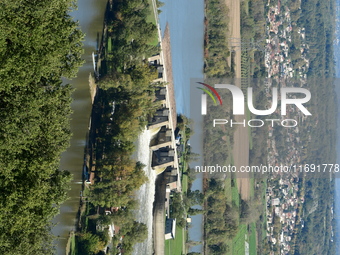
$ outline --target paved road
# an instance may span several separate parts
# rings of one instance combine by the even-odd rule
[[[154,212],[153,210],[154,223],[153,227],[154,247],[155,255],[164,255],[165,247],[165,202],[166,184],[164,176],[164,173],[163,173],[159,175],[158,174],[155,185],[156,189],[155,193]]]

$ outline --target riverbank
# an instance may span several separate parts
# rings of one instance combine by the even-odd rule
[[[95,1],[89,0],[83,0],[78,2],[77,9],[69,13],[75,20],[79,21],[79,26],[85,35],[83,42],[83,52],[82,57],[85,61],[84,65],[80,68],[76,78],[64,82],[71,83],[74,90],[72,97],[73,101],[71,105],[72,109],[72,114],[70,120],[71,130],[72,136],[70,140],[70,147],[62,154],[60,162],[60,169],[67,169],[72,175],[73,179],[70,184],[70,189],[67,194],[68,198],[61,206],[59,215],[52,222],[58,224],[52,228],[52,233],[60,238],[55,242],[57,255],[65,255],[65,251],[70,231],[75,231],[76,227],[76,219],[79,209],[80,194],[82,190],[82,180],[84,156],[84,148],[86,142],[92,105],[91,98],[89,91],[89,74],[93,73],[92,52],[96,52],[98,35],[101,34],[103,27],[103,17],[107,0],[99,0]]]
[[[95,165],[96,159],[94,158],[95,138],[93,131],[93,126],[95,125],[94,114],[93,109],[89,121],[88,127],[88,131],[86,134],[86,142],[84,150],[84,156],[82,176],[82,189],[80,193],[79,206],[75,222],[75,230],[70,232],[69,235],[66,247],[66,255],[77,255],[77,233],[83,232],[81,231],[87,228],[86,214],[89,210],[87,196],[89,193],[89,185],[94,183],[94,174],[96,170]],[[90,96],[92,100],[92,109],[97,102],[98,98],[97,97],[98,88],[92,75],[90,74],[89,78],[89,82]]]

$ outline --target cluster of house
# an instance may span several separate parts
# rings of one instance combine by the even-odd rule
[[[298,81],[300,87],[306,86],[307,72],[309,65],[309,61],[306,55],[309,47],[305,43],[305,29],[296,26],[292,27],[292,25],[289,8],[287,6],[281,7],[281,0],[278,0],[276,5],[270,7],[270,1],[268,2],[269,8],[267,15],[267,35],[266,60],[266,68],[268,72],[268,78],[265,83],[265,87],[268,99],[272,96],[270,89],[273,83],[280,84],[281,87],[289,86],[289,83],[294,82],[295,87]],[[268,155],[267,162],[271,165],[291,165],[300,163],[304,155],[304,145],[301,141],[300,136],[299,124],[295,127],[285,128],[283,134],[285,138],[283,144],[276,144],[281,139],[275,140],[274,128],[271,124],[268,128],[269,134],[267,141]],[[300,36],[300,55],[299,59],[303,61],[304,65],[293,66],[289,53],[290,49],[290,44],[294,43],[296,48],[297,41],[292,42],[292,31],[294,28]],[[288,106],[286,115],[282,116],[278,109],[276,113],[281,122],[284,119],[294,119],[300,124],[306,122],[306,116],[294,106]],[[286,151],[278,151],[278,147],[283,145]],[[297,97],[294,95],[288,95],[292,98]],[[312,139],[309,135],[309,141]],[[293,77],[298,79],[292,79]]]
[[[276,246],[276,250],[280,251],[280,254],[288,254],[291,250],[293,242],[293,236],[294,230],[298,225],[302,228],[304,227],[304,223],[297,210],[302,207],[304,200],[303,196],[298,197],[299,185],[299,178],[297,174],[293,174],[289,176],[284,176],[278,180],[273,178],[268,181],[268,187],[266,193],[266,198],[267,206],[266,210],[267,220],[267,236],[268,240],[273,251]],[[275,230],[275,225],[279,225],[279,228]],[[278,184],[281,189],[276,189]],[[272,250],[271,254],[275,254]],[[279,220],[279,223],[275,222]]]
[[[281,0],[278,0],[277,5],[271,6],[269,1],[269,9],[267,15],[267,33],[265,57],[265,64],[269,79],[267,80],[265,85],[267,93],[267,98],[271,97],[270,89],[273,82],[280,84],[281,88],[287,86],[292,78],[297,79],[301,87],[306,86],[307,74],[309,64],[307,53],[309,47],[305,42],[305,29],[292,24],[290,9],[286,6],[281,6]],[[298,173],[273,173],[267,180],[267,189],[266,196],[267,206],[266,210],[267,228],[267,237],[271,247],[271,255],[276,249],[281,255],[290,253],[294,239],[292,240],[294,229],[299,226],[300,228],[304,228],[304,223],[298,212],[299,212],[304,202],[304,196],[299,197],[299,180]],[[301,161],[305,153],[304,148],[305,145],[301,143],[299,126],[284,129],[283,134],[284,140],[275,139],[274,131],[275,127],[269,126],[267,144],[267,163],[274,166],[281,165],[287,166],[298,165]],[[299,123],[303,123],[306,117],[294,107],[288,107],[285,118],[292,119],[296,119]],[[294,59],[291,57],[292,34],[295,30],[299,35],[298,58],[296,49]],[[297,48],[297,41],[293,43]],[[283,145],[285,152],[281,151]],[[275,225],[280,227],[275,230]],[[279,117],[284,118],[277,112]],[[297,57],[299,62],[296,64]]]
[[[307,58],[307,52],[309,47],[305,42],[305,29],[297,27],[296,25],[292,25],[289,8],[287,6],[281,7],[281,0],[279,0],[277,5],[273,6],[270,6],[267,15],[267,21],[266,28],[267,34],[265,56],[265,64],[268,74],[268,78],[277,78],[284,79],[297,77],[305,81],[307,77],[306,75],[309,65],[309,61]],[[295,29],[300,36],[299,54],[298,58],[299,60],[299,64],[294,66],[292,57],[290,55],[290,45],[292,41],[292,33]],[[298,45],[294,42],[295,47]]]
[[[276,140],[274,132],[275,126],[269,126],[268,128],[267,151],[267,160],[268,164],[273,166],[282,165],[291,167],[292,166],[297,166],[292,170],[296,171],[300,171],[299,164],[306,155],[307,153],[306,149],[307,143],[311,141],[311,135],[307,135],[307,140],[303,141],[300,137],[300,130],[299,126],[287,128],[283,129],[281,134],[275,134],[280,136],[284,136],[285,139],[280,140]],[[304,121],[299,121],[300,125]],[[283,143],[278,145],[278,142]],[[282,147],[284,147],[284,152],[282,148]]]

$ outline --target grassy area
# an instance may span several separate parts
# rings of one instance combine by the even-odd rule
[[[247,226],[246,224],[242,224],[239,226],[239,230],[232,242],[232,255],[244,255],[245,253],[245,236],[247,233]]]
[[[76,237],[77,236],[73,235],[71,241],[71,253],[69,254],[74,255],[78,254],[77,253],[76,246],[76,239],[75,241]]]
[[[77,254],[76,247],[76,236],[74,232],[71,232],[67,243],[66,250],[66,255],[75,255]]]
[[[154,13],[153,7],[152,0],[148,0],[150,12],[148,16],[147,17],[147,22],[151,22],[155,25],[157,25],[156,20]]]
[[[108,49],[108,53],[112,53],[112,41],[111,37],[108,37],[108,43],[107,41]]]
[[[182,255],[183,253],[183,228],[176,226],[176,234],[175,239],[166,240],[165,243],[165,255]]]
[[[183,193],[187,193],[188,187],[188,176],[185,174],[183,174],[182,181],[182,191]]]
[[[249,243],[249,255],[257,255],[257,251],[256,236],[256,224],[255,222],[250,224]]]
[[[112,54],[112,39],[111,37],[107,37],[106,40],[107,47],[104,52],[105,54],[105,59],[108,59],[109,54]],[[111,65],[108,61],[103,61],[103,67],[107,68],[106,69],[106,72],[111,72],[113,69],[112,63]]]
[[[249,244],[249,255],[257,255],[257,241],[256,222],[252,222],[251,224],[240,224],[236,236],[232,239],[226,240],[226,243],[230,248],[226,255],[241,255],[245,254],[245,242],[247,241]],[[240,194],[239,196],[236,180],[227,178],[225,181],[225,188],[226,194],[230,194],[226,198],[239,207],[240,205]],[[251,177],[250,182],[250,196],[254,198],[255,188],[255,179]],[[262,189],[265,195],[266,186]],[[249,233],[248,231],[249,228]]]
[[[232,197],[231,195],[232,199],[232,201],[238,208],[240,205],[240,197],[237,186],[236,180],[233,180],[235,184],[231,189],[232,193],[231,191]]]
[[[250,198],[254,198],[255,188],[255,180],[254,178],[250,178],[249,187],[250,194]]]
[[[232,195],[229,194],[233,194],[232,193],[231,178],[226,178],[225,181],[225,191],[227,199],[227,202],[231,204],[232,202]]]
[[[251,128],[252,127],[248,126],[248,130],[249,144],[249,149],[252,150],[253,146],[252,133]],[[251,118],[251,114],[248,108],[246,110],[246,116],[248,122]]]
[[[247,15],[249,15],[249,0],[245,0],[244,2],[244,6],[246,14]]]
[[[267,182],[265,179],[262,185],[261,184],[262,188],[262,196],[261,194],[263,201],[263,207],[264,205],[263,210],[265,216],[266,213],[267,206],[266,201],[266,194],[267,186]],[[267,223],[266,218],[266,216],[264,222],[263,220],[262,236],[262,240],[266,239],[267,238],[266,233],[267,235],[266,230],[267,232],[266,227]],[[260,234],[259,235],[260,237]]]
[[[146,21],[149,22],[150,22],[157,26],[156,18],[154,12],[152,2],[152,0],[148,0],[150,11],[149,15],[147,17]],[[150,44],[155,46],[158,45],[158,32],[155,37],[150,39]]]

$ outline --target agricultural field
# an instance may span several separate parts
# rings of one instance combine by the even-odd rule
[[[256,234],[256,223],[254,222],[249,225],[249,254],[252,255],[257,255],[257,251]]]

